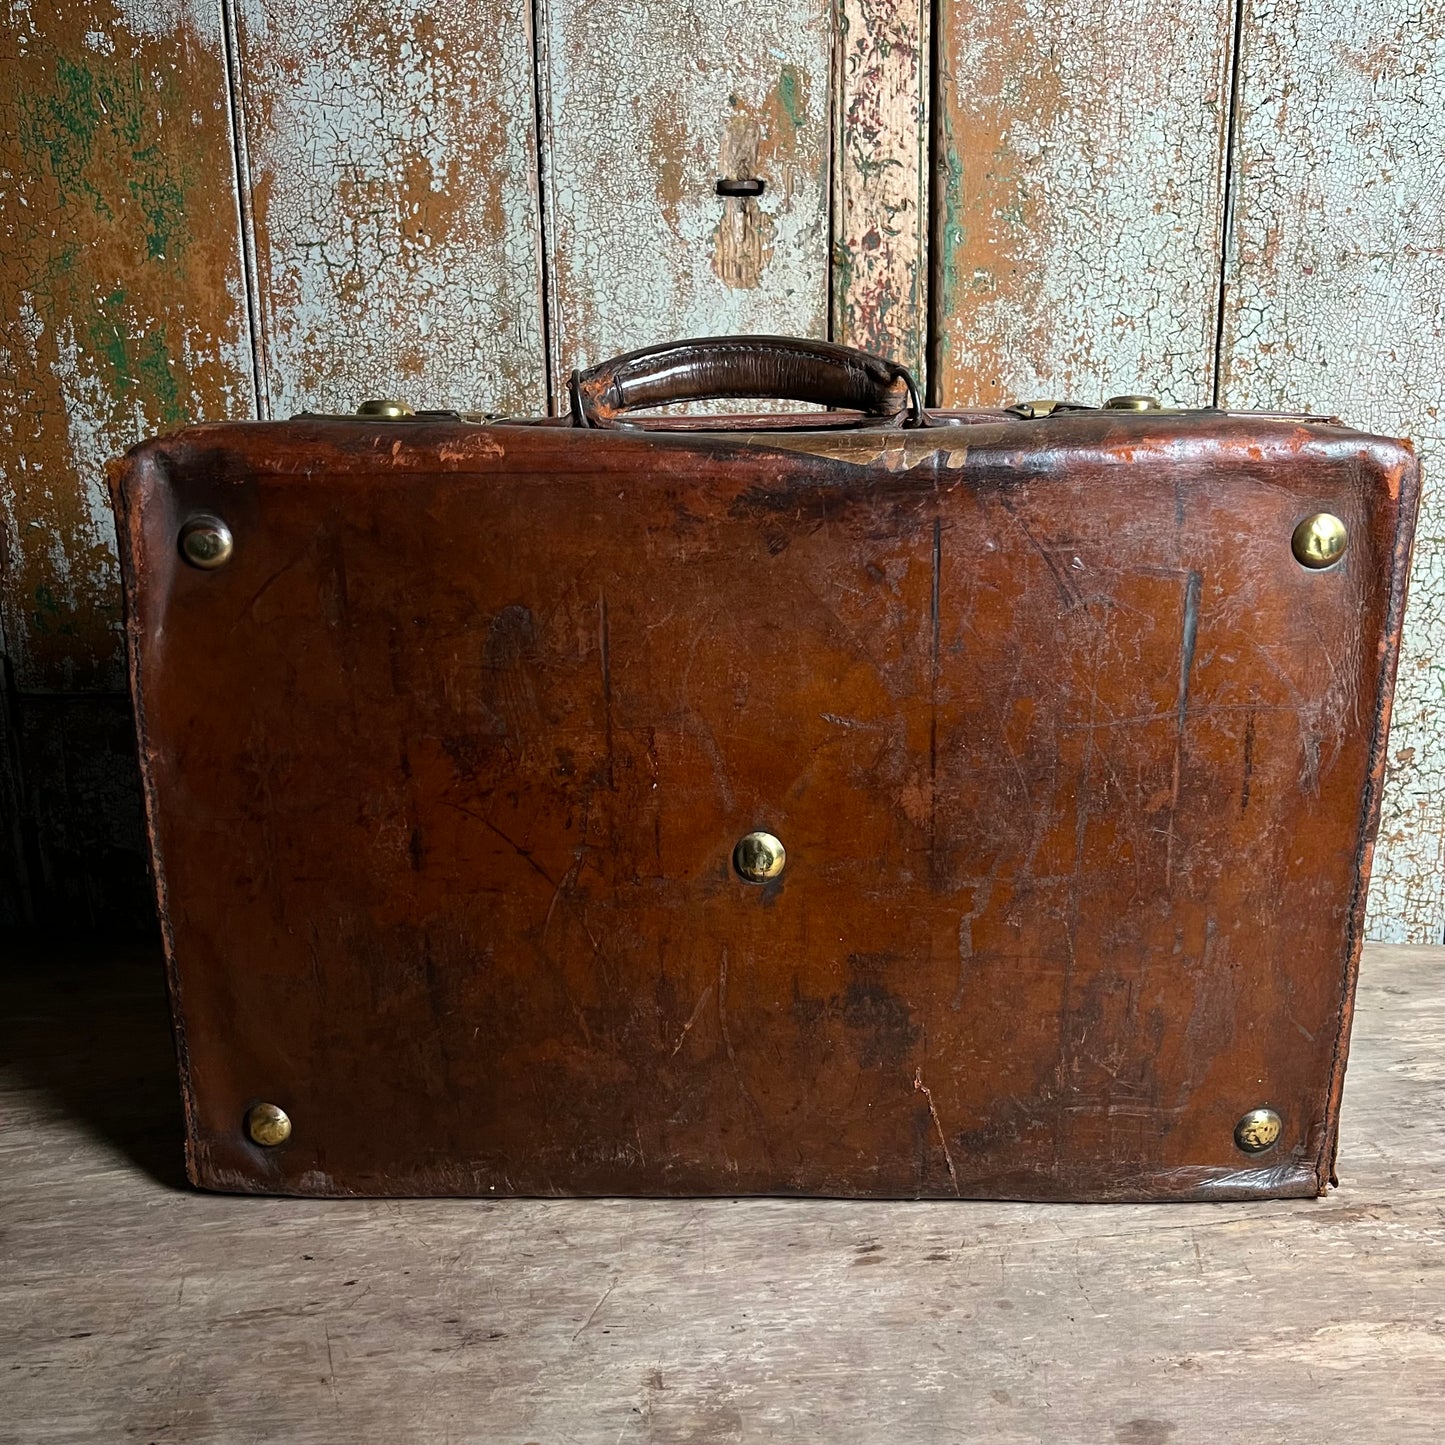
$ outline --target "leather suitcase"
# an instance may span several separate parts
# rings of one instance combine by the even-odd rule
[[[1163,410],[1131,397],[1099,409],[1033,402],[993,412],[925,413],[900,368],[838,347],[769,337],[657,347],[574,377],[572,419],[502,422],[370,403],[367,415],[196,427],[139,447],[114,468],[132,678],[195,1184],[212,1189],[315,1195],[781,1194],[1158,1201],[1316,1195],[1330,1180],[1419,476],[1410,446],[1314,418]],[[839,408],[807,415],[626,421],[627,413],[680,400],[767,395]]]

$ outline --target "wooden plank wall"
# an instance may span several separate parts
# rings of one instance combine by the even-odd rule
[[[932,4],[924,0],[839,0],[835,55],[832,293],[832,335],[836,340],[888,356],[913,368],[921,380],[927,379],[931,154]]]
[[[1353,424],[1414,438],[1425,456],[1426,478],[1369,916],[1372,939],[1436,944],[1445,932],[1445,491],[1429,481],[1445,421],[1445,196],[1439,177],[1445,145],[1445,6],[1438,0],[1242,0],[1187,0],[1177,9],[1055,0],[1008,0],[995,6],[944,5],[940,37],[935,280],[935,386],[951,404],[986,403],[1021,394],[1098,401],[1112,392],[1145,391],[1174,404],[1334,411]]]
[[[1111,394],[1142,392],[1183,407],[1210,402],[1223,218],[1234,9],[1232,0],[1186,0],[1165,9],[1144,0],[1003,0],[986,6],[945,5],[941,21],[936,381],[940,394],[954,405],[995,404],[1023,397],[1056,397],[1094,403]]]
[[[350,409],[367,394],[502,411],[557,409],[570,368],[675,335],[767,330],[833,336],[929,369],[933,396],[949,404],[1146,389],[1176,404],[1335,406],[1357,422],[1418,434],[1430,455],[1440,426],[1441,200],[1431,181],[1445,135],[1441,3],[1191,0],[1166,13],[1135,0],[1004,0],[987,7],[919,0],[791,0],[764,7],[705,0],[665,8],[639,0],[411,0],[379,9],[341,0],[8,0],[8,42],[0,51],[0,305],[6,354],[0,397],[0,628],[8,678],[0,722],[0,802],[20,824],[0,830],[0,922],[143,920],[136,786],[125,745],[113,538],[99,467],[138,436],[191,419]],[[1445,777],[1439,759],[1445,516],[1432,495],[1423,526],[1371,923],[1376,937],[1436,942],[1445,926]],[[762,178],[758,199],[719,198],[722,176]]]
[[[825,335],[828,309],[830,32],[828,0],[792,0],[765,6],[702,0],[668,9],[664,18],[649,0],[542,0],[540,34],[545,214],[554,378],[634,348],[685,336],[731,332]],[[719,197],[718,179],[763,179],[766,190],[758,197]]]
[[[537,141],[529,12],[513,0],[404,1],[386,6],[361,5],[352,0],[244,0],[228,13],[232,33],[248,262],[252,274],[263,413],[282,417],[303,409],[350,411],[365,397],[397,395],[427,406],[529,412],[546,408],[546,381],[537,199]]]
[[[190,417],[248,417],[254,405],[244,289],[236,242],[237,214],[224,53],[218,12],[198,2],[55,0],[10,8],[0,101],[0,231],[4,272],[0,309],[6,352],[0,395],[0,512],[6,571],[0,606],[10,664],[21,692],[116,692],[123,684],[112,521],[101,475],[104,462],[145,432],[174,427]]]
[[[114,535],[102,474],[104,462],[144,434],[196,419],[250,416],[255,405],[245,286],[237,243],[238,215],[224,42],[219,9],[195,0],[49,0],[44,4],[9,4],[0,61],[0,443],[0,610],[5,660],[6,825],[13,883],[0,891],[0,911],[13,922],[126,929],[144,925],[151,914],[141,843],[139,788],[123,685]]]
[[[1354,424],[1413,439],[1422,451],[1426,476],[1394,713],[1382,825],[1369,906],[1370,937],[1391,942],[1441,942],[1445,867],[1445,488],[1438,476],[1445,425],[1445,4],[1431,0],[1245,0],[1234,166],[1237,183],[1227,258],[1219,392],[1226,405],[1265,408],[1298,403],[1337,413]]]

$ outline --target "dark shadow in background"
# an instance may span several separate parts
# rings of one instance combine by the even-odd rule
[[[50,941],[86,937],[118,941],[159,939],[154,889],[151,883],[135,729],[129,699],[115,695],[21,695],[5,660],[0,658],[0,967],[7,951],[3,931],[21,930]]]
[[[36,1089],[56,1107],[166,1187],[184,1188],[183,1121],[161,953],[158,944],[51,943],[0,934],[0,1110],[11,1088]]]

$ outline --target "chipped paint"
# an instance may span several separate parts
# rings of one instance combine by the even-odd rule
[[[18,686],[26,691],[109,690],[123,686],[114,534],[102,473],[105,461],[146,435],[192,420],[248,415],[253,407],[218,13],[207,6],[169,3],[83,4],[75,0],[40,10],[11,6],[0,108],[0,249],[5,259],[0,301],[4,341],[0,442],[0,530],[4,543],[3,626]]]
[[[839,97],[836,110],[832,308],[834,339],[889,357],[911,368],[921,380],[925,372],[928,206],[929,7],[884,0],[842,0],[837,41]]]
[[[556,376],[640,346],[691,335],[761,332],[824,336],[827,326],[830,6],[817,0],[758,10],[711,1],[665,13],[635,2],[597,6],[572,0],[545,0],[540,13],[548,264]],[[717,197],[716,181],[734,166],[763,178],[767,188],[757,200]]]
[[[1054,0],[1008,0],[988,8],[942,7],[941,154],[944,181],[935,303],[940,315],[939,392],[945,405],[991,404],[1024,396],[1064,396],[1092,402],[1112,393],[1145,391],[1177,406],[1210,401],[1233,7],[1219,0],[1190,0],[1182,10],[1141,3],[1064,5]]]
[[[750,290],[761,284],[764,269],[772,257],[775,225],[754,196],[729,196],[719,198],[722,212],[712,243],[712,269],[725,286]],[[748,115],[730,118],[725,128],[719,159],[719,176],[737,178],[757,177],[760,131],[757,122]]]
[[[1440,155],[1445,142],[1445,6],[1438,0],[1412,5],[1312,0],[1254,0],[1245,7],[1234,216],[1221,355],[1221,399],[1233,407],[1303,405],[1334,411],[1350,424],[1413,439],[1421,450],[1425,482],[1394,706],[1381,823],[1367,917],[1368,937],[1389,942],[1439,943],[1445,931],[1445,752],[1441,746],[1442,703],[1445,699],[1445,490],[1431,481],[1437,458],[1445,454],[1445,385],[1440,332],[1445,306],[1445,195],[1439,184]]]
[[[237,42],[269,409],[278,416],[303,409],[350,410],[368,396],[403,396],[418,406],[511,411],[539,411],[545,403],[531,48],[526,9],[489,0],[438,7],[419,2],[367,9],[337,0],[245,0],[238,9]]]

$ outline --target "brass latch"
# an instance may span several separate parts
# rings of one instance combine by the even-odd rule
[[[1084,404],[1054,399],[1040,399],[1019,401],[1008,407],[1007,411],[1026,419],[1039,419],[1063,412],[1091,411],[1100,409],[1119,411],[1152,411],[1163,410],[1159,398],[1143,395],[1127,394],[1110,397],[1102,403],[1102,409]]]
[[[1086,404],[1072,402],[1055,399],[1035,399],[1015,402],[1005,410],[1026,419],[1039,419],[1061,412],[1089,411],[1097,409]]]
[[[340,421],[361,418],[373,421],[406,421],[417,422],[440,421],[459,421],[471,424],[483,425],[512,419],[495,413],[446,409],[414,409],[407,403],[393,399],[376,398],[363,401],[355,412],[331,413],[304,411],[292,414],[291,420],[317,420]]]

